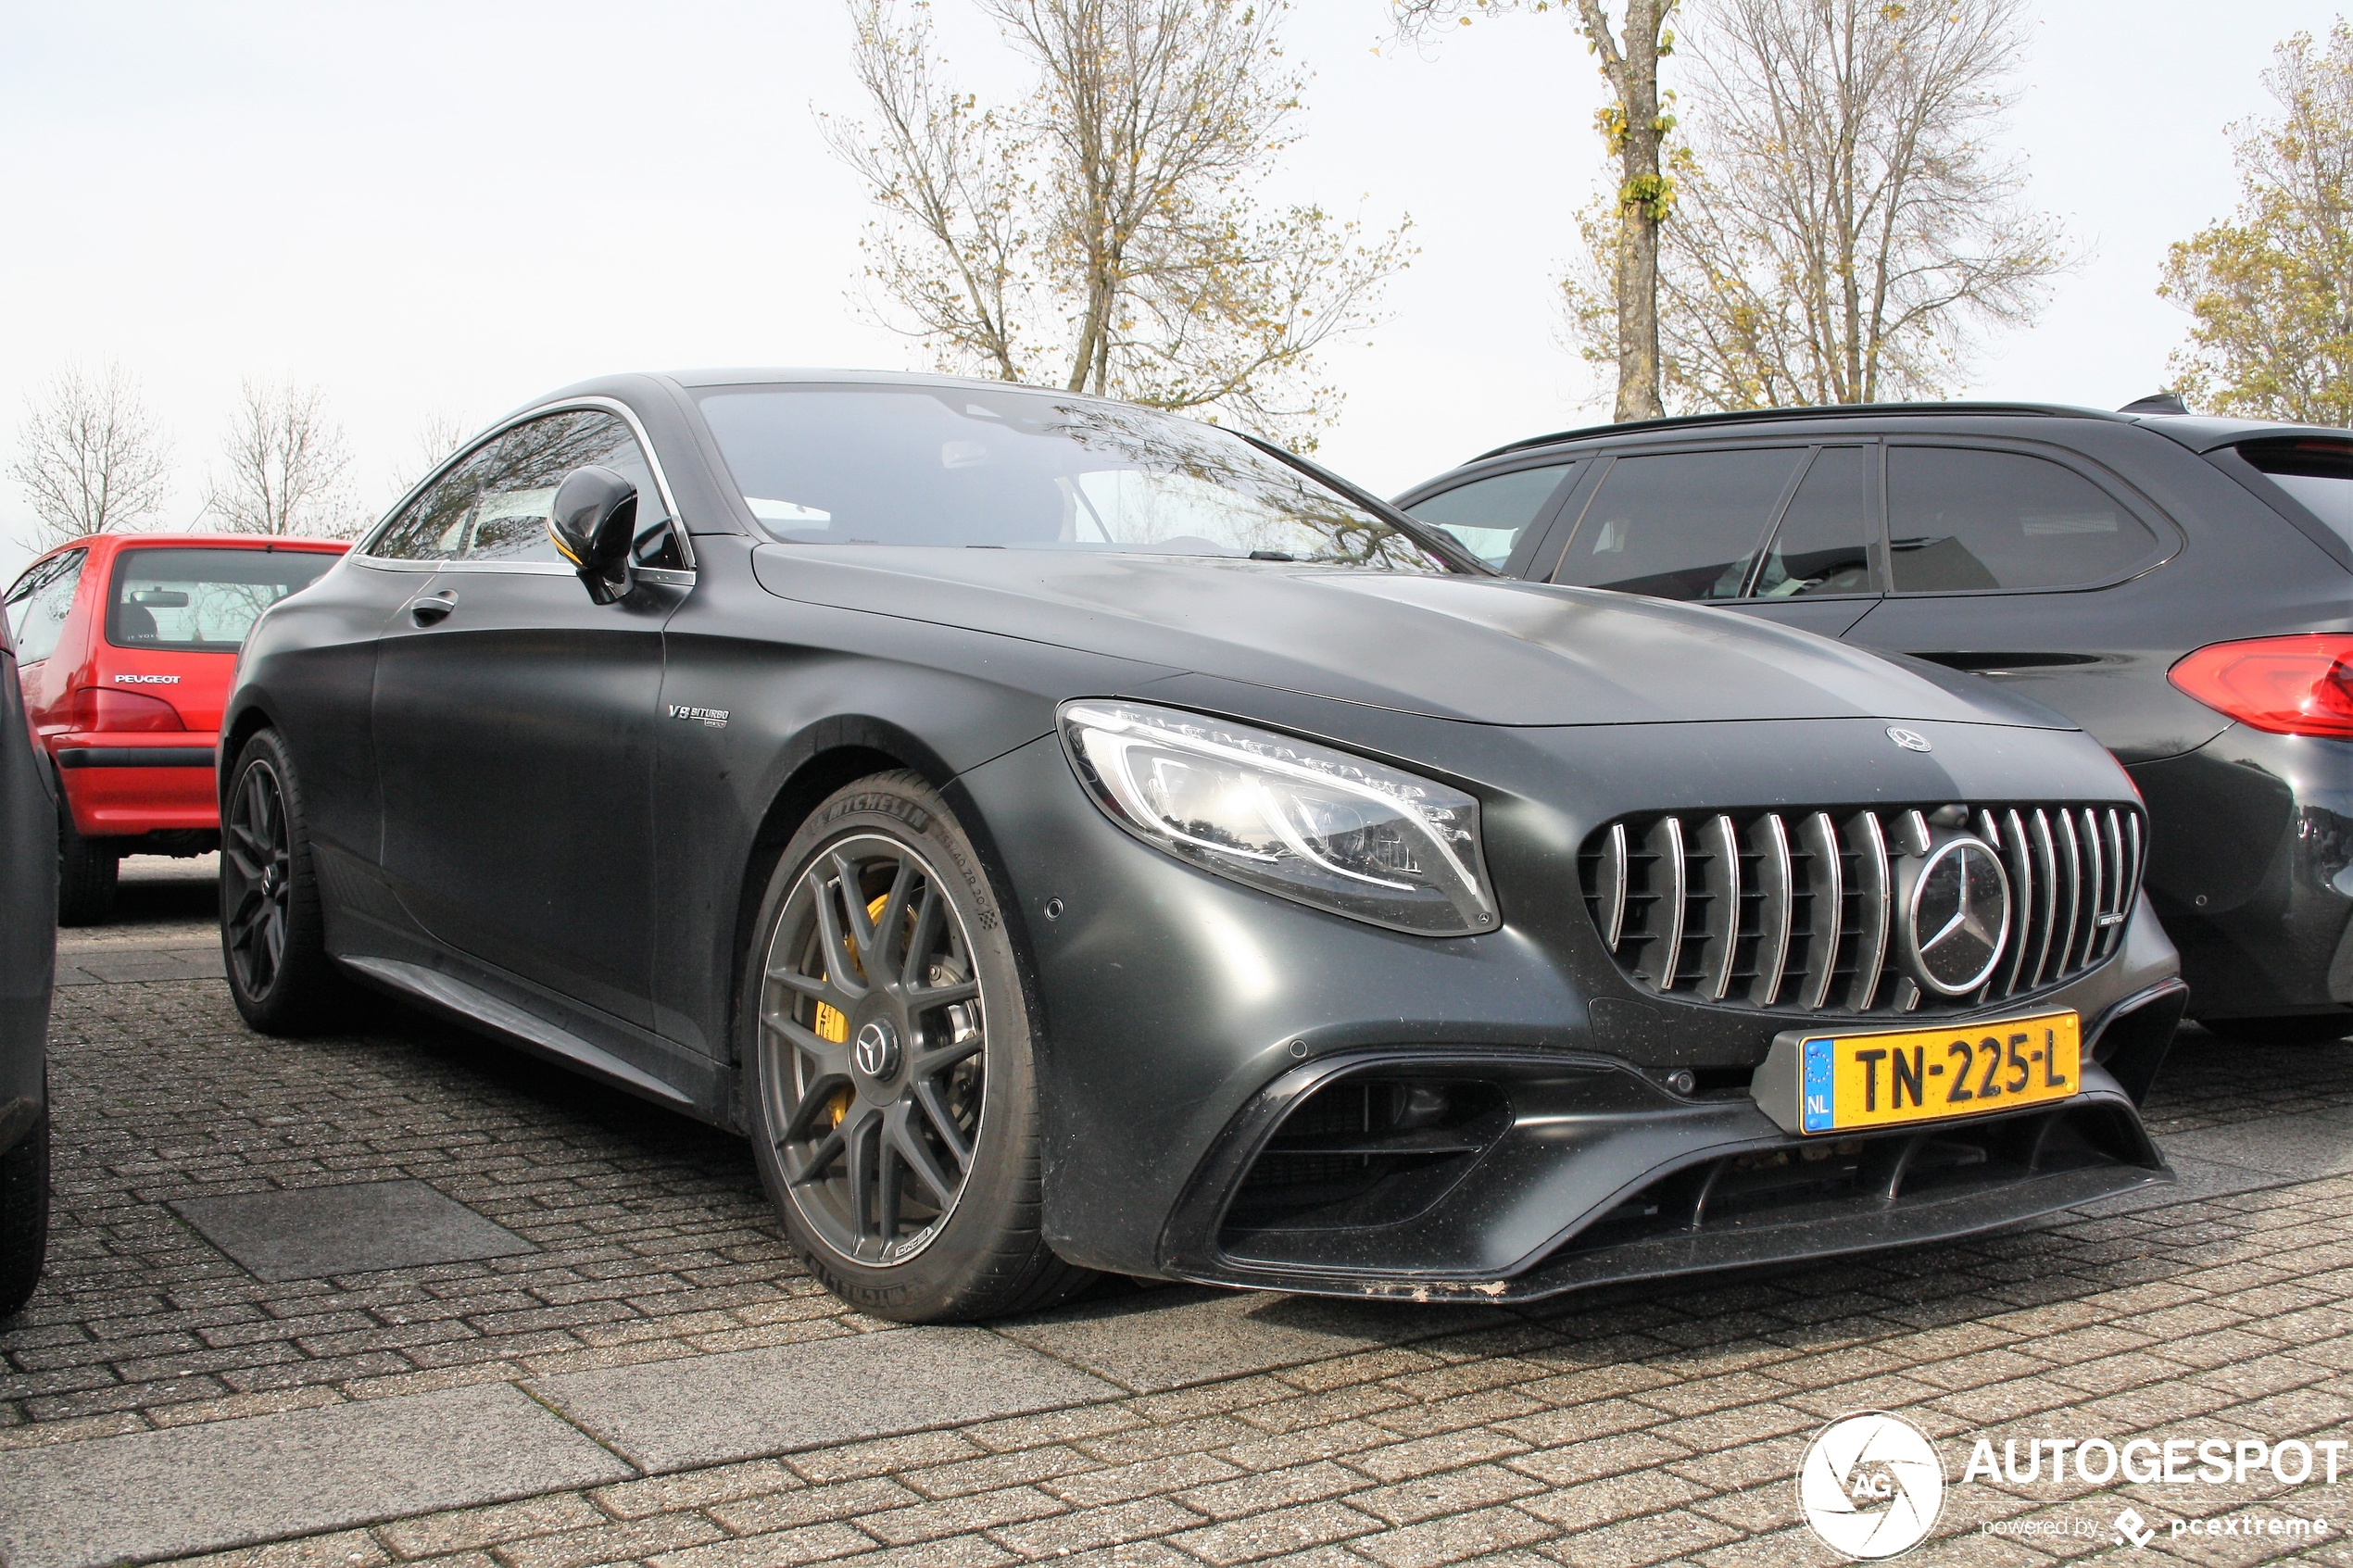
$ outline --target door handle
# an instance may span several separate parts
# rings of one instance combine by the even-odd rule
[[[422,597],[412,602],[409,612],[412,623],[422,628],[437,624],[446,619],[455,608],[459,596],[453,592],[446,590],[437,594]]]

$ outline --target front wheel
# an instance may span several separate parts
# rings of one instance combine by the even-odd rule
[[[0,1320],[6,1320],[26,1304],[35,1289],[43,1269],[50,1216],[50,1127],[45,1110],[19,1140],[0,1158]]]
[[[959,1321],[1034,1309],[1064,1298],[1092,1276],[1058,1260],[1042,1238],[1038,1117],[1029,1012],[1000,914],[975,848],[936,792],[912,771],[862,779],[825,800],[789,843],[769,884],[748,959],[741,1035],[749,1123],[761,1177],[793,1238],[830,1289],[862,1310],[903,1322]]]
[[[300,784],[287,748],[274,730],[258,732],[242,749],[233,771],[222,814],[220,884],[223,954],[233,999],[248,1024],[264,1034],[287,1035],[317,1022],[343,995],[342,982],[325,950],[321,906]]]

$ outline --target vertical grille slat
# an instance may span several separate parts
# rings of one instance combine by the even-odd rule
[[[2057,930],[2059,887],[2057,853],[2046,813],[2038,808],[2033,816],[2034,841],[2032,847],[2041,891],[2038,905],[2038,933],[2035,958],[2030,971],[2029,988],[2042,985],[2046,974],[2051,945]]]
[[[2001,847],[2012,884],[2011,944],[1996,985],[1997,993],[2006,997],[2017,992],[2035,923],[2033,918],[2038,892],[2024,820],[2016,809],[2009,809],[2005,817],[2006,832]]]
[[[2053,832],[2060,854],[2062,884],[2059,890],[2064,920],[2057,929],[2054,957],[2055,973],[2062,973],[2070,967],[2079,928],[2083,922],[2082,906],[2084,894],[2082,857],[2071,812],[2062,809],[2056,814]]]
[[[2107,805],[1973,805],[1946,803],[1855,809],[1713,811],[1627,818],[1595,831],[1579,857],[1584,895],[1604,945],[1644,990],[1690,1000],[1780,1011],[1897,1014],[1977,1006],[2057,985],[2116,953],[2141,887],[2146,832],[2137,809]],[[1998,856],[2011,889],[2001,960],[1991,978],[1965,997],[1928,994],[1895,958],[1897,888],[1914,873],[1900,869],[1957,830],[1971,832]]]
[[[1801,834],[1808,855],[1809,905],[1807,964],[1801,1005],[1810,1012],[1823,1009],[1833,983],[1843,917],[1844,890],[1840,846],[1835,826],[1827,812],[1816,812],[1807,818]]]
[[[1627,836],[1623,822],[1611,825],[1604,841],[1599,880],[1599,897],[1604,913],[1604,934],[1605,946],[1614,953],[1619,947],[1625,930],[1629,872]]]
[[[1877,816],[1866,810],[1849,822],[1846,839],[1858,862],[1857,886],[1862,904],[1859,914],[1856,958],[1846,1006],[1853,1011],[1868,1010],[1877,989],[1888,946],[1892,897],[1891,874],[1885,840]]]
[[[2125,930],[2125,921],[2133,911],[2125,900],[2125,814],[2112,807],[2101,814],[2101,832],[2108,850],[2108,865],[2113,868],[2108,891],[2108,906],[2104,911],[2095,957],[2108,957]]]
[[[1740,935],[1742,895],[1739,835],[1730,815],[1718,814],[1702,829],[1701,844],[1709,858],[1705,880],[1709,900],[1705,935],[1699,961],[1699,976],[1704,994],[1711,1000],[1722,1000],[1729,994]]]
[[[2142,855],[2142,836],[2139,816],[2126,811],[2122,815],[2128,842],[2123,864],[2128,868],[2120,909],[2126,920],[2119,924],[2117,940],[2120,947],[2125,922],[2129,922],[2137,905],[2140,884],[2145,872]]]
[[[1778,813],[1767,813],[1756,821],[1751,831],[1752,847],[1759,858],[1758,882],[1761,894],[1758,943],[1755,960],[1756,977],[1752,997],[1758,1005],[1770,1007],[1778,1000],[1785,974],[1793,929],[1793,864],[1785,823]]]
[[[1658,897],[1652,906],[1653,921],[1664,921],[1652,959],[1652,972],[1648,977],[1655,990],[1670,992],[1675,985],[1684,931],[1687,887],[1687,871],[1681,824],[1677,817],[1663,817],[1645,843],[1655,859],[1653,869],[1655,878],[1663,873],[1664,884],[1655,889]]]

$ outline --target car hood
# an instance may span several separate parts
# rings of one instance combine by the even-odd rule
[[[1993,687],[1928,678],[1843,645],[1728,612],[1637,596],[1507,580],[1351,571],[1283,563],[1112,553],[863,546],[762,546],[754,553],[759,582],[781,597],[1086,650],[1257,684],[1445,719],[1506,725],[1559,725],[1866,717],[2067,727],[2048,711],[2007,702]]]

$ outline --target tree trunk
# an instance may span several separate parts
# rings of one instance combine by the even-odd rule
[[[1660,150],[1665,134],[1657,82],[1658,46],[1662,23],[1674,0],[1629,0],[1621,49],[1612,35],[1601,0],[1579,0],[1584,31],[1617,96],[1619,119],[1614,131],[1622,175],[1616,277],[1618,370],[1615,419],[1621,421],[1662,416],[1658,306],[1658,226],[1667,211],[1670,190],[1661,171]]]

